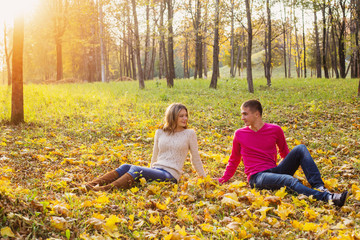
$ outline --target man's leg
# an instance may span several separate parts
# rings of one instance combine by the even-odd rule
[[[327,192],[322,192],[309,188],[305,186],[297,179],[287,174],[281,174],[263,171],[254,175],[250,179],[250,184],[252,188],[275,190],[279,189],[285,186],[289,189],[293,190],[299,194],[303,194],[307,196],[313,195],[315,199],[325,201],[329,201],[331,194]]]
[[[280,162],[278,166],[268,170],[273,173],[286,174],[293,176],[297,170],[300,165],[308,181],[313,188],[319,188],[324,186],[324,183],[321,178],[321,175],[314,161],[305,145],[299,145],[294,147],[292,151]]]

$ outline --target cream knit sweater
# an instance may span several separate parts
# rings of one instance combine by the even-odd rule
[[[161,129],[158,129],[155,134],[153,153],[151,161],[151,167],[164,169],[164,170],[168,171],[178,182],[183,171],[182,171],[189,149],[191,154],[191,161],[193,166],[197,172],[201,176],[206,176],[203,167],[198,151],[198,147],[196,134],[194,130],[190,129],[186,129],[180,132],[176,132],[172,134],[168,134]]]

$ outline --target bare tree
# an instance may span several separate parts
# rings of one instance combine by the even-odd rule
[[[62,52],[62,45],[63,41],[62,39],[65,32],[68,21],[67,16],[67,14],[69,2],[68,0],[56,0],[52,1],[48,1],[50,8],[49,10],[53,12],[53,20],[52,18],[54,29],[54,37],[56,46],[57,64],[57,75],[56,80],[61,80],[63,77],[63,73]]]
[[[132,5],[132,9],[134,21],[134,26],[135,44],[135,50],[136,58],[139,83],[139,87],[140,89],[144,89],[145,87],[144,78],[141,61],[140,50],[140,40],[138,26],[137,12],[136,8],[136,4],[135,0],[131,0]]]
[[[327,36],[328,34],[326,20],[326,10],[328,3],[326,0],[323,0],[322,7],[322,12],[323,30],[323,36],[322,56],[322,62],[325,78],[329,78],[329,73],[327,63],[327,46],[328,48],[327,39],[328,39]]]
[[[247,17],[247,21],[248,29],[247,27],[248,37],[247,57],[247,74],[248,90],[250,93],[254,93],[253,81],[252,74],[252,66],[251,62],[252,58],[252,38],[253,40],[252,29],[251,13],[250,4],[250,0],[245,0]]]
[[[235,72],[234,68],[235,62],[234,64],[235,55],[234,57],[235,53],[234,36],[234,18],[235,20],[234,13],[234,0],[231,0],[231,21],[231,37],[230,35],[231,40],[230,45],[231,43],[231,58],[230,73],[231,77],[235,77]]]
[[[173,5],[172,1],[174,0],[167,0],[168,10],[168,67],[167,82],[167,86],[169,87],[173,87],[174,85],[175,72],[174,59],[174,49],[173,30]]]
[[[18,124],[24,122],[24,113],[23,90],[23,57],[24,35],[24,16],[25,15],[21,14],[15,18],[14,22],[13,45],[12,71],[12,103],[11,122],[14,124]]]
[[[313,9],[314,15],[314,29],[315,33],[316,55],[316,62],[317,78],[321,78],[322,77],[321,66],[321,55],[320,51],[319,34],[318,30],[317,13],[317,7],[314,1],[313,7],[315,8]]]
[[[215,11],[214,37],[213,56],[213,68],[212,77],[210,85],[210,88],[212,88],[216,89],[217,87],[217,82],[219,71],[219,0],[216,0]]]
[[[271,24],[271,16],[270,1],[268,0],[266,0],[266,6],[267,20],[266,25],[267,23],[267,33],[265,30],[265,51],[266,55],[265,56],[265,76],[267,80],[267,86],[270,87],[271,85],[271,76],[272,56],[272,49],[271,45],[272,41]]]
[[[4,47],[5,57],[7,68],[8,81],[8,85],[10,86],[12,82],[12,78],[11,67],[10,60],[13,50],[10,51],[10,53],[8,53],[7,44],[7,31],[6,24],[4,21]]]

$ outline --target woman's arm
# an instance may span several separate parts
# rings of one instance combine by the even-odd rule
[[[189,142],[189,146],[190,150],[191,158],[190,157],[193,166],[197,172],[199,176],[205,177],[206,175],[206,174],[203,167],[198,150],[197,136],[194,130],[191,130]]]

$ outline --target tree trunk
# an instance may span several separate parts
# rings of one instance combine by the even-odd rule
[[[287,72],[287,49],[286,34],[287,30],[286,32],[286,24],[287,26],[286,20],[287,22],[286,18],[286,14],[285,3],[284,5],[284,9],[283,7],[284,12],[283,29],[283,56],[284,66],[285,78],[287,78],[288,77]]]
[[[303,62],[304,68],[304,78],[307,78],[307,71],[306,56],[307,56],[306,53],[306,44],[305,31],[304,14],[304,6],[302,9],[302,14],[303,30],[303,46],[304,58]]]
[[[272,33],[271,12],[270,5],[270,1],[268,0],[266,1],[267,17],[267,28],[268,26],[267,33],[267,49],[266,54],[267,52],[266,59],[266,69],[265,74],[266,72],[267,86],[270,87],[271,85],[271,75],[272,57],[272,49],[271,45]]]
[[[351,0],[351,13],[350,26],[351,44],[352,48],[351,61],[351,78],[357,78],[358,76],[358,60],[359,62],[358,55],[358,50],[359,52],[358,45],[358,35],[359,33],[357,15],[357,9],[356,2],[355,0]]]
[[[173,9],[172,0],[168,0],[167,2],[168,6],[168,69],[167,82],[167,86],[171,88],[174,86],[175,71],[174,60],[174,53],[173,30]]]
[[[10,60],[12,54],[12,50],[9,54],[8,52],[7,45],[7,32],[6,25],[4,22],[4,45],[5,57],[7,68],[8,85],[9,87],[12,83],[12,76]]]
[[[325,78],[329,78],[329,75],[327,63],[327,45],[328,47],[327,40],[327,32],[326,15],[326,7],[327,5],[326,0],[323,0],[322,8],[323,26],[323,40],[322,53],[323,61],[322,61],[324,72]]]
[[[150,71],[149,73],[150,63],[150,55],[149,57],[150,51],[150,0],[147,0],[146,3],[146,34],[145,41],[144,66],[143,71],[144,69],[144,78],[145,80],[149,79]]]
[[[244,61],[244,51],[245,53],[244,48],[245,32],[246,31],[242,30],[241,39],[241,60],[240,69],[241,67],[240,72],[240,78],[243,78]]]
[[[340,77],[342,78],[346,78],[346,54],[345,39],[346,21],[345,2],[346,1],[340,1],[340,3],[342,14],[342,19],[340,23],[339,36],[338,42],[339,48],[338,46],[339,52],[339,59],[340,73]]]
[[[298,34],[297,23],[296,16],[294,20],[295,24],[294,23],[295,27],[295,32],[296,48],[297,56],[295,57],[296,61],[296,65],[297,77],[300,78],[301,72],[301,59],[300,50]]]
[[[252,37],[253,39],[252,32],[251,11],[250,6],[250,0],[245,0],[246,8],[247,19],[248,31],[248,38],[247,65],[247,74],[248,90],[250,93],[254,93],[253,81],[252,74],[252,62],[251,64],[252,56]]]
[[[230,74],[232,78],[235,77],[234,66],[235,51],[234,40],[234,0],[231,0],[231,33],[231,43],[230,41],[231,47],[231,56]]]
[[[357,61],[357,77],[360,78],[360,46],[359,42],[360,28],[360,4],[358,0],[356,3],[356,33],[355,37],[356,37],[355,43],[356,41],[356,45],[357,53],[356,51]],[[360,83],[359,85],[359,90],[360,88]]]
[[[210,85],[210,88],[212,88],[216,89],[217,87],[217,82],[219,71],[219,0],[216,0],[215,11],[215,21],[214,28],[215,26],[214,33],[214,38],[213,57],[213,68],[212,77]]]
[[[137,67],[139,82],[139,87],[140,89],[144,89],[145,87],[144,78],[141,61],[140,48],[140,40],[138,26],[138,21],[137,17],[136,4],[135,0],[131,0],[132,4],[133,15],[134,21],[134,26],[135,44],[135,51],[136,57]]]
[[[57,61],[57,78],[56,80],[58,81],[62,79],[63,79],[63,72],[62,55],[62,43],[61,39],[57,39],[56,42]]]
[[[54,34],[55,38],[57,66],[57,75],[56,80],[60,81],[63,77],[63,73],[62,52],[62,38],[65,32],[66,27],[67,23],[67,18],[68,0],[57,0],[53,2],[54,6],[51,10],[54,11],[55,16],[53,17],[54,29],[55,33]]]
[[[335,73],[337,79],[338,78],[340,77],[338,69],[337,52],[337,45],[335,37],[336,27],[336,26],[332,11],[332,7],[329,7],[329,13],[331,25],[331,29],[332,47],[332,52],[331,57],[332,67]]]
[[[237,57],[235,62],[234,71],[234,77],[236,74],[237,70],[239,67],[240,56],[241,44],[243,43],[239,44],[238,46]],[[242,42],[242,39],[241,41]]]
[[[189,41],[188,37],[189,37],[187,33],[185,35],[185,45],[184,62],[184,78],[189,78],[189,48],[188,50],[189,46]]]
[[[99,21],[100,27],[99,25],[100,31],[100,39],[101,63],[101,78],[102,82],[106,82],[107,80],[107,78],[105,68],[105,54],[104,39],[103,22],[103,16],[102,5],[102,1],[99,1]]]
[[[202,78],[202,38],[200,22],[201,22],[201,0],[197,0],[196,12],[195,23],[195,32],[196,36],[195,55],[195,73],[194,78],[198,78],[196,77]]]
[[[322,77],[321,66],[321,56],[320,49],[319,38],[318,27],[317,18],[316,7],[314,4],[314,25],[315,31],[316,49],[316,62],[317,78],[321,78]]]
[[[207,78],[207,74],[208,70],[207,65],[207,47],[206,40],[204,37],[204,41],[202,44],[203,51],[202,49],[203,61],[202,65],[203,67],[204,77]],[[204,29],[203,34],[205,37],[207,33],[207,29],[208,23],[207,25],[208,19],[208,8],[209,7],[205,6],[204,24]]]
[[[14,23],[13,43],[12,74],[12,102],[11,123],[18,125],[17,124],[24,122],[24,112],[23,89],[23,57],[24,35],[24,16],[23,14],[15,18]]]
[[[292,13],[290,10],[290,15],[289,19],[290,25],[289,23],[288,40],[288,78],[291,78],[291,60],[292,56],[291,58],[292,48],[292,24],[294,23],[291,23],[292,19]],[[291,0],[290,3],[290,8],[293,5]]]
[[[165,47],[164,48],[165,43],[164,30],[164,22],[163,24],[164,18],[164,12],[165,10],[164,3],[162,0],[160,3],[160,20],[159,31],[160,35],[159,50],[159,79],[162,79],[163,73],[164,75],[163,69],[164,71],[164,65],[166,66],[164,63],[164,57],[166,57],[166,52],[164,51]],[[167,68],[165,66],[165,72]],[[166,73],[165,75],[167,75]]]

